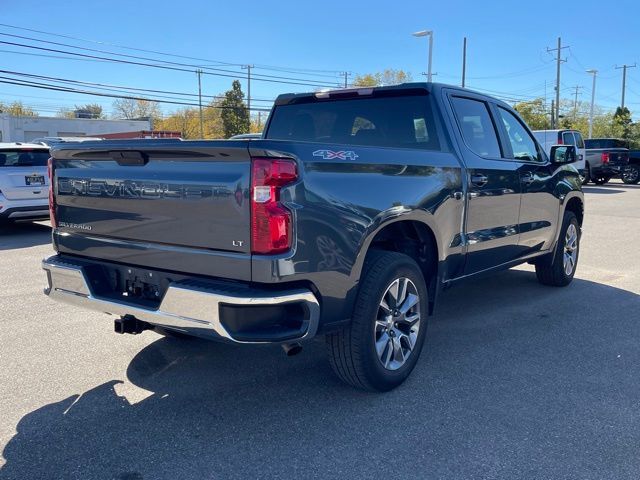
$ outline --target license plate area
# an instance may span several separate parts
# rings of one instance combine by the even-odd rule
[[[28,186],[44,186],[45,184],[45,180],[43,175],[27,175],[29,176],[25,176],[25,184]]]
[[[141,268],[111,265],[93,265],[86,268],[94,292],[101,296],[128,303],[149,308],[158,308],[172,278],[164,273]]]

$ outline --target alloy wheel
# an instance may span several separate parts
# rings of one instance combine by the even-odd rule
[[[573,272],[577,263],[578,247],[578,233],[575,225],[572,222],[568,227],[565,237],[565,241],[563,257],[563,264],[565,275],[570,276]]]
[[[383,295],[378,308],[375,324],[375,346],[378,358],[385,369],[396,370],[403,366],[411,354],[416,343],[420,327],[420,299],[418,291],[414,283],[405,276],[392,281]]]
[[[622,177],[623,181],[630,183],[636,183],[638,182],[638,178],[640,175],[640,168],[634,167],[627,167],[623,170]]]

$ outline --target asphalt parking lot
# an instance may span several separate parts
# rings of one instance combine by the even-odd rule
[[[195,340],[179,341],[148,332],[138,336],[116,336],[110,317],[54,303],[41,293],[45,280],[39,261],[51,251],[46,223],[1,228],[0,239],[0,479],[117,479],[121,480],[203,478],[407,478],[640,479],[640,187],[614,181],[603,187],[585,187],[587,210],[576,281],[565,290],[539,286],[530,267],[519,268],[447,291],[431,324],[425,350],[412,376],[403,386],[388,394],[366,394],[342,385],[330,370],[321,340],[308,345],[300,355],[287,359],[278,347],[236,347]]]

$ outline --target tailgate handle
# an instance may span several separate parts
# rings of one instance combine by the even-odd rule
[[[144,166],[148,161],[148,155],[143,152],[126,150],[127,151],[110,151],[109,153],[112,159],[116,161],[119,165],[124,166]]]

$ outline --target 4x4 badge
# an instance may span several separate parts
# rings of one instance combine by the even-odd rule
[[[326,160],[334,159],[347,160],[347,159],[352,160],[356,160],[359,156],[353,151],[343,151],[321,150],[317,150],[313,152],[313,156],[322,158]]]

